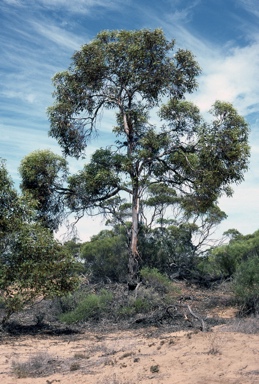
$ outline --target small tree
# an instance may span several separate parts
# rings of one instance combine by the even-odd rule
[[[216,247],[211,248],[207,250],[207,258],[202,264],[204,268],[210,270],[213,274],[218,274],[225,278],[231,277],[235,274],[238,269],[242,270],[241,264],[247,260],[251,259],[255,256],[258,257],[259,251],[259,231],[256,231],[252,234],[247,235],[243,235],[233,228],[224,233],[230,239],[228,244],[224,244]]]
[[[52,297],[65,294],[74,289],[77,283],[77,279],[73,274],[73,261],[70,255],[62,250],[62,246],[54,239],[50,230],[45,228],[35,221],[36,213],[35,209],[36,203],[27,196],[19,196],[13,187],[13,184],[8,174],[3,160],[0,165],[0,290],[5,306],[6,314],[3,320],[4,323],[12,313],[23,309],[26,304],[31,304],[37,296]]]
[[[85,260],[85,268],[91,275],[93,281],[106,281],[125,282],[127,274],[127,247],[126,245],[127,237],[125,233],[118,233],[118,231],[109,231],[105,230],[100,232],[99,234],[92,237],[90,241],[83,244],[82,247],[81,257]]]
[[[217,101],[212,108],[213,121],[209,124],[204,122],[197,107],[184,99],[186,93],[192,93],[197,87],[196,77],[200,74],[200,69],[191,52],[181,49],[173,52],[175,42],[167,40],[160,28],[153,31],[143,29],[138,31],[106,31],[99,33],[93,41],[85,45],[73,56],[71,65],[67,71],[56,74],[53,81],[55,88],[55,103],[49,110],[51,128],[50,135],[57,139],[65,154],[78,158],[83,154],[88,142],[95,132],[99,117],[106,110],[115,110],[117,123],[113,130],[117,139],[111,147],[97,149],[90,162],[80,172],[69,179],[70,194],[68,200],[69,207],[80,216],[98,209],[101,214],[118,214],[126,196],[130,194],[131,224],[128,270],[129,270],[129,281],[135,281],[138,273],[139,257],[138,245],[139,227],[150,186],[155,184],[170,187],[174,203],[190,213],[205,213],[217,200],[223,194],[232,195],[230,184],[241,182],[246,169],[249,154],[247,125],[244,120],[229,103]],[[152,110],[157,111],[159,107],[158,115],[162,125],[150,123],[149,116]]]
[[[39,220],[43,226],[52,230],[57,230],[63,219],[65,210],[64,205],[64,194],[65,190],[63,186],[67,176],[67,163],[64,158],[55,154],[48,150],[39,150],[31,153],[23,159],[19,168],[22,181],[20,186],[23,192],[29,192],[32,196],[33,199],[37,201],[37,220]]]

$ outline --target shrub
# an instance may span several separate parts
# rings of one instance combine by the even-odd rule
[[[242,312],[247,314],[252,313],[259,313],[259,256],[255,255],[247,260],[242,262],[236,272],[233,285],[234,287],[234,291],[238,300],[241,305]]]
[[[155,311],[164,307],[171,304],[172,300],[172,292],[166,294],[159,292],[151,286],[144,285],[140,285],[137,291],[132,294],[134,295],[129,295],[124,298],[123,303],[120,304],[114,313],[119,317],[125,318],[139,314],[144,314]],[[179,293],[177,290],[177,294]]]
[[[145,313],[149,311],[151,309],[152,305],[146,298],[136,298],[135,303],[134,301],[134,306],[136,313]]]
[[[102,314],[107,309],[110,302],[112,301],[113,297],[112,293],[104,289],[102,289],[99,294],[89,294],[82,299],[77,305],[74,310],[64,313],[60,315],[60,320],[65,323],[70,324],[78,322],[90,320],[92,318],[98,319]]]
[[[147,286],[152,286],[155,290],[166,293],[173,289],[173,285],[169,278],[161,273],[159,271],[157,268],[153,268],[145,267],[141,269],[140,274],[143,281]]]
[[[117,312],[118,317],[128,317],[133,316],[140,313],[147,313],[155,307],[157,306],[157,303],[152,300],[151,297],[145,296],[147,295],[141,295],[141,297],[137,297],[137,298],[131,296],[126,304],[120,308]]]
[[[53,305],[54,303],[58,312],[59,313],[65,313],[73,311],[85,297],[89,294],[89,290],[85,290],[81,285],[79,289],[65,296],[55,298],[53,302]]]

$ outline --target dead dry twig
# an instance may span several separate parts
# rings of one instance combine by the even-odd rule
[[[194,313],[190,305],[186,304],[182,304],[176,303],[178,304],[170,305],[166,308],[166,312],[169,316],[173,317],[173,316],[170,311],[170,309],[173,309],[177,311],[178,306],[179,307],[187,309],[187,310],[190,314],[192,316],[196,319],[200,321],[201,325],[201,330],[204,332],[206,329],[205,323],[202,317],[201,317]]]

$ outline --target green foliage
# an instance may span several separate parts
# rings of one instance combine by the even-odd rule
[[[224,245],[212,251],[212,257],[210,257],[210,261],[214,264],[215,271],[225,277],[229,277],[233,275],[241,261],[245,251],[245,244],[236,244],[232,246],[228,245]]]
[[[168,305],[172,303],[172,298],[180,293],[179,291],[169,279],[162,275],[156,270],[152,270],[145,268],[142,273],[151,280],[143,280],[144,284],[140,284],[136,292],[132,295],[128,295],[122,304],[120,302],[115,311],[118,317],[126,318],[141,313],[147,313],[163,308]]]
[[[51,126],[50,134],[58,140],[65,153],[74,156],[80,156],[92,132],[100,108],[117,108],[119,103],[123,103],[120,113],[121,117],[122,108],[130,103],[132,107],[127,111],[127,116],[137,124],[143,121],[143,110],[137,100],[146,100],[146,106],[150,107],[157,103],[160,97],[169,94],[178,98],[182,98],[184,93],[193,91],[197,86],[195,77],[199,74],[200,70],[191,53],[184,50],[178,50],[174,56],[170,55],[174,45],[174,41],[167,41],[162,31],[158,29],[152,31],[147,30],[131,31],[103,31],[90,43],[83,46],[81,50],[75,53],[73,57],[73,62],[68,71],[56,74],[53,80],[56,90],[54,94],[57,102],[49,111]],[[82,119],[78,119],[84,109],[88,115]],[[121,132],[121,126],[116,130]]]
[[[81,252],[81,258],[85,260],[85,264],[86,272],[91,275],[93,281],[107,281],[108,280],[120,282],[125,281],[127,273],[127,260],[128,256],[127,251],[127,246],[125,234],[121,233],[116,233],[116,231],[102,231],[97,235],[92,237],[91,241],[84,243]]]
[[[259,253],[259,230],[250,235],[243,236],[236,230],[232,229],[226,233],[230,238],[229,243],[213,248],[209,250],[206,258],[200,264],[199,268],[205,272],[216,275],[221,275],[224,277],[228,277],[233,276],[239,267],[242,262],[250,258]]]
[[[8,235],[12,233],[17,227],[20,227],[21,223],[25,218],[29,217],[33,217],[33,211],[35,206],[35,202],[31,201],[27,196],[19,197],[13,186],[13,183],[11,179],[8,174],[5,163],[1,158],[0,161],[0,246],[2,250],[8,247]]]
[[[33,303],[36,297],[40,296],[47,297],[52,297],[65,294],[74,289],[77,284],[77,279],[73,272],[74,265],[71,257],[64,251],[62,247],[54,238],[50,230],[41,226],[38,222],[35,222],[36,213],[34,207],[34,201],[30,200],[27,196],[20,197],[13,188],[12,183],[5,168],[5,164],[1,162],[0,173],[0,204],[0,219],[1,223],[0,232],[0,291],[3,298],[6,312],[5,320],[7,320],[12,313],[23,309],[25,305]]]
[[[23,192],[28,192],[37,203],[37,218],[41,223],[43,225],[52,230],[57,230],[63,218],[64,210],[64,199],[60,193],[60,190],[63,190],[63,185],[67,175],[67,163],[65,159],[55,154],[48,150],[39,150],[31,153],[23,159],[19,168],[22,179],[21,188]]]
[[[77,304],[76,308],[70,312],[64,313],[60,315],[60,320],[68,324],[85,321],[92,319],[99,319],[102,314],[104,313],[111,301],[112,301],[113,297],[112,293],[104,289],[97,294],[89,294],[82,298]]]
[[[154,268],[145,267],[140,270],[140,275],[143,281],[146,285],[150,286],[159,291],[166,292],[170,291],[171,288],[172,290],[172,283],[169,278],[158,271],[158,269]]]
[[[142,258],[142,266],[147,266],[151,268],[156,268],[160,271],[167,274],[179,271],[184,274],[184,270],[192,267],[194,254],[194,247],[192,241],[192,235],[196,228],[187,224],[178,225],[175,222],[175,225],[170,225],[166,227],[158,227],[148,231],[142,235],[142,232],[139,239],[139,247]]]
[[[7,318],[13,312],[21,310],[27,304],[31,304],[37,296],[52,297],[63,295],[74,289],[77,284],[77,279],[73,274],[73,261],[71,257],[63,251],[62,246],[58,244],[51,234],[48,230],[37,225],[23,225],[15,235],[9,242],[8,252],[4,252],[1,262],[0,277],[0,289],[3,294],[5,302],[5,308],[7,312]]]
[[[75,258],[80,258],[81,256],[81,245],[82,245],[80,241],[75,237],[70,240],[66,241],[63,245],[64,248]]]
[[[141,297],[133,298],[133,297],[128,300],[128,303],[121,307],[118,311],[118,316],[121,317],[125,318],[136,315],[136,314],[143,313],[141,314],[147,313],[153,309],[157,306],[157,302],[153,299],[153,294],[151,298],[150,292],[146,292],[146,295],[142,295]]]
[[[198,234],[202,235],[203,228],[214,226],[216,219],[214,216],[211,220],[207,214],[204,227],[193,224],[179,224],[176,222],[172,226],[172,220],[166,225],[164,220],[163,226],[151,229],[141,224],[139,235],[139,244],[138,248],[141,256],[140,268],[156,269],[161,273],[168,275],[176,275],[181,278],[189,278],[196,266],[198,260],[197,255],[199,250],[193,243],[193,237]],[[97,235],[92,237],[91,241],[85,243],[81,245],[80,257],[84,260],[85,272],[91,276],[91,280],[96,282],[100,281],[125,282],[127,275],[127,263],[128,257],[127,250],[128,236],[127,231],[130,227],[114,226],[114,230],[103,230]],[[205,234],[210,230],[207,228]]]
[[[62,244],[62,248],[65,253],[66,253],[72,258],[73,262],[73,269],[76,274],[83,274],[85,271],[85,267],[82,260],[81,255],[81,251],[82,243],[78,241],[77,237],[72,239]]]
[[[233,285],[236,296],[240,303],[242,312],[247,314],[252,313],[259,313],[259,258],[258,254],[246,260],[241,263],[238,268],[234,276],[234,281]]]
[[[151,303],[147,300],[144,298],[136,298],[133,305],[136,313],[147,313],[151,308]]]

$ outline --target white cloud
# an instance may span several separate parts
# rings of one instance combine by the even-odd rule
[[[108,8],[114,6],[121,1],[117,0],[109,0],[111,1],[105,0],[73,0],[73,2],[70,1],[72,0],[38,0],[39,2],[45,6],[56,7],[60,9],[60,7],[65,7],[73,11],[73,12],[77,11],[87,11],[87,8],[92,7],[96,7],[96,6]]]
[[[196,30],[189,29],[187,21],[191,18],[192,12],[196,6],[201,2],[193,1],[192,6],[187,6],[180,11],[168,12],[167,16],[153,13],[150,9],[143,9],[143,13],[149,16],[151,24],[162,27],[167,37],[176,39],[177,46],[181,48],[191,50],[195,56],[202,69],[202,75],[198,78],[199,86],[198,92],[191,95],[191,99],[201,108],[202,112],[207,112],[216,99],[223,100],[233,103],[235,108],[243,115],[247,115],[253,112],[259,112],[259,73],[258,69],[259,65],[259,29],[250,28],[246,25],[245,35],[246,39],[249,43],[245,46],[239,46],[232,41],[227,41],[223,46],[218,44],[213,43],[204,36],[199,35]],[[242,0],[243,3],[251,9],[258,9],[258,0]],[[244,34],[244,26],[241,27]]]
[[[215,50],[212,60],[208,51],[208,56],[203,56],[202,60],[204,70],[200,80],[200,88],[198,93],[193,96],[194,100],[198,104],[202,111],[207,111],[215,100],[222,100],[231,102],[238,109],[239,113],[246,115],[259,110],[259,90],[258,86],[259,82],[259,74],[258,70],[259,64],[259,43],[255,42],[249,46],[242,48],[235,47],[226,53],[217,51],[219,56],[215,57]]]
[[[201,108],[202,112],[208,111],[216,99],[223,100],[233,103],[240,113],[246,115],[259,110],[258,100],[259,102],[259,73],[258,69],[259,65],[259,32],[257,29],[257,34],[248,32],[250,43],[242,47],[236,45],[232,42],[228,42],[223,46],[213,44],[203,36],[197,35],[194,31],[190,30],[180,22],[173,23],[174,15],[168,14],[166,19],[160,20],[159,16],[155,16],[155,21],[161,25],[166,34],[169,38],[174,37],[178,47],[188,49],[194,54],[202,70],[202,75],[198,78],[199,86],[199,90],[189,97]]]
[[[52,25],[48,23],[42,23],[34,21],[31,22],[31,23],[36,32],[59,46],[62,46],[69,49],[70,50],[74,50],[79,49],[81,44],[82,44],[82,40],[80,37],[69,32],[64,29],[52,24]]]

